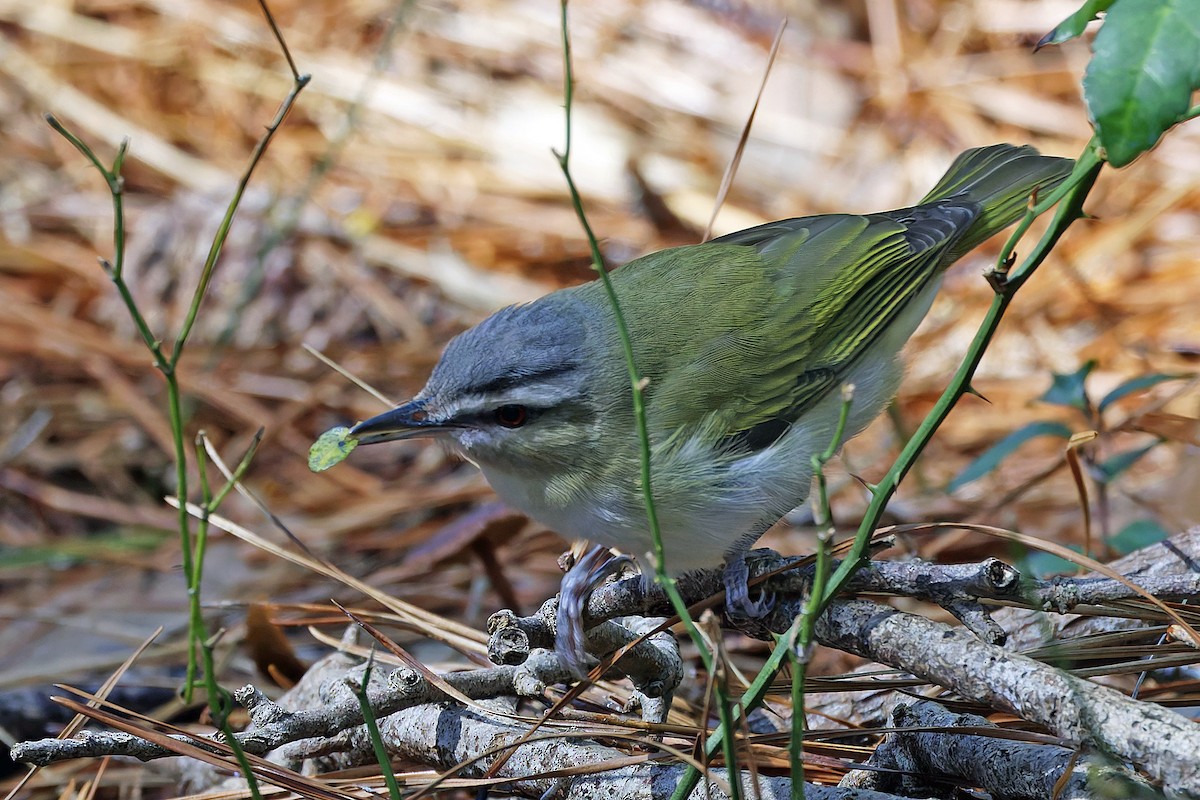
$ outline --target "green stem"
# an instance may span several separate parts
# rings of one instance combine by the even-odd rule
[[[1096,142],[1094,138],[1085,149],[1083,156],[1077,160],[1070,175],[1048,195],[1029,204],[1024,215],[1006,241],[998,257],[994,272],[1007,275],[1010,260],[1018,242],[1022,240],[1035,219],[1056,205],[1074,191],[1080,178],[1087,168],[1088,154],[1093,152]]]
[[[257,778],[241,743],[229,722],[229,716],[233,706],[233,699],[229,693],[217,683],[213,652],[216,644],[224,632],[218,631],[212,638],[203,642],[201,646],[204,662],[204,682],[208,697],[208,703],[214,726],[221,730],[225,742],[230,748],[239,766],[253,800],[262,800]]]
[[[369,681],[373,670],[375,650],[373,645],[361,682],[354,685],[354,691],[359,703],[363,719],[375,755],[388,790],[390,800],[401,800],[401,795],[392,765],[377,724],[376,718],[370,703],[368,692]]]
[[[788,656],[789,650],[787,643],[793,634],[789,631],[773,649],[770,655],[743,695],[739,704],[732,714],[733,720],[729,723],[722,722],[714,729],[705,742],[703,752],[705,757],[710,758],[723,747],[723,742],[727,731],[731,731],[749,711],[759,706],[773,687],[773,681]],[[689,767],[671,795],[671,800],[681,800],[688,797],[695,788],[701,775],[700,771],[694,767]],[[799,616],[793,626],[798,626],[800,622]],[[730,765],[732,770],[737,765]]]
[[[174,345],[171,360],[172,366],[178,362],[197,318],[200,306],[206,294],[219,257],[247,186],[259,162],[293,105],[299,94],[311,80],[311,75],[296,73],[290,53],[285,46],[284,51],[293,72],[293,86],[281,104],[252,153],[247,167],[243,172],[212,242],[186,316]],[[272,19],[271,25],[277,36],[278,32]]]
[[[1068,227],[1082,215],[1082,205],[1104,164],[1096,143],[1095,139],[1087,145],[1070,177],[1052,196],[1062,200],[1048,229],[1031,253],[1018,269],[1004,273],[1008,255],[1004,255],[990,281],[997,293],[962,363],[945,391],[915,433],[883,480],[873,491],[872,501],[858,530],[850,552],[830,578],[822,595],[812,594],[821,599],[814,607],[813,620],[819,616],[857,570],[863,566],[870,539],[887,503],[898,485],[958,400],[970,388],[970,381],[1014,294],[1046,257]],[[788,653],[787,636],[778,643],[742,699],[742,713],[757,707],[763,700]],[[672,800],[686,798],[694,789],[700,777],[699,770],[689,768],[673,793]],[[728,728],[720,725],[705,742],[705,752],[711,754],[719,749]]]
[[[139,309],[123,276],[123,269],[125,257],[125,223],[123,205],[124,180],[121,172],[130,141],[126,138],[120,143],[111,169],[106,167],[91,148],[67,128],[52,114],[45,114],[44,118],[49,126],[62,136],[84,156],[102,176],[109,190],[113,207],[114,253],[112,262],[101,260],[106,272],[116,288],[144,343],[153,355],[156,367],[163,371],[167,370],[167,361],[159,343]]]
[[[588,242],[594,270],[598,273],[613,312],[632,391],[632,402],[640,454],[640,474],[643,499],[654,549],[656,580],[663,588],[697,648],[707,670],[712,670],[712,656],[688,612],[686,603],[679,593],[674,580],[667,572],[661,532],[652,489],[651,472],[651,452],[644,397],[645,382],[637,370],[630,333],[610,276],[605,268],[597,239],[586,217],[581,197],[569,169],[572,137],[573,71],[568,21],[568,0],[561,0],[561,24],[564,55],[564,84],[565,140],[563,150],[555,154],[567,184],[573,207]]]
[[[822,602],[830,572],[830,545],[832,530],[819,533],[813,582],[807,599],[797,620],[798,625],[793,625],[795,635],[788,648],[793,672],[791,689],[792,713],[789,748],[792,784],[792,797],[796,800],[804,798],[804,783],[803,744],[806,722],[805,701],[807,668],[815,637],[815,623],[823,609]],[[782,642],[788,643],[790,639],[786,638]]]
[[[262,800],[258,785],[249,760],[229,722],[229,717],[233,704],[232,696],[217,682],[214,660],[214,649],[222,634],[219,630],[213,637],[201,640],[200,649],[204,666],[203,676],[209,709],[215,727],[220,730],[239,764],[253,798]],[[216,506],[207,477],[207,462],[202,431],[194,441],[198,466],[202,513],[199,520],[194,554],[192,559],[197,571],[188,574],[195,577],[195,585],[199,586],[202,575],[208,528],[208,515]],[[199,601],[199,592],[189,588],[189,596],[192,600],[189,619],[189,630],[204,630]],[[192,685],[190,678],[185,691],[190,702]]]
[[[792,800],[805,800],[803,745],[806,724],[804,706],[807,660],[800,656],[798,635],[802,618],[798,617],[792,631],[797,635],[783,638],[776,644],[787,649],[792,672],[791,689],[792,713],[788,753],[789,757]]]
[[[848,423],[849,414],[853,399],[854,389],[852,385],[847,384],[842,387],[843,401],[840,408],[838,420],[833,437],[825,451],[813,455],[811,461],[818,485],[819,518],[815,520],[817,529],[830,529],[833,525],[832,508],[829,500],[824,469],[825,465],[833,458],[842,442]]]
[[[292,70],[293,86],[253,151],[213,242],[190,306],[170,356],[166,356],[159,341],[151,331],[124,278],[125,246],[125,222],[123,206],[124,181],[121,172],[128,149],[127,139],[119,146],[111,168],[105,167],[93,150],[52,115],[46,115],[47,123],[79,151],[103,176],[112,197],[114,216],[114,254],[112,262],[102,261],[140,336],[165,378],[169,424],[172,434],[177,496],[181,499],[178,517],[182,568],[188,584],[189,612],[189,651],[184,699],[189,704],[193,698],[198,666],[198,649],[204,650],[205,635],[202,616],[201,593],[202,562],[205,549],[206,518],[201,520],[199,539],[193,544],[186,504],[189,488],[181,394],[178,379],[178,366],[223,245],[247,185],[258,163],[310,77],[298,74],[291,56],[265,3],[259,2]],[[207,493],[206,478],[201,475],[202,484]]]
[[[804,698],[808,660],[812,642],[815,621],[819,615],[819,606],[829,575],[830,551],[829,543],[834,532],[831,506],[828,496],[824,468],[834,456],[843,439],[853,401],[854,385],[843,385],[839,417],[832,440],[824,451],[813,455],[812,464],[818,484],[818,496],[820,519],[816,520],[819,531],[813,584],[801,612],[788,635],[781,640],[787,646],[792,668],[791,696],[793,709],[790,733],[789,754],[792,782],[791,793],[793,800],[804,800],[804,784],[803,743],[805,728]]]
[[[239,482],[247,470],[261,440],[264,431],[260,428],[234,472],[216,495],[212,494],[207,475],[206,437],[203,431],[197,434],[195,441],[195,453],[202,499],[191,559],[184,558],[188,566],[189,584],[189,631],[196,634],[193,643],[202,639],[204,632],[200,587],[202,583],[210,515],[215,513],[227,495]],[[194,679],[194,661],[190,660],[187,685],[185,689],[185,695],[189,703]]]
[[[270,224],[255,252],[251,270],[246,276],[233,309],[228,314],[227,322],[217,337],[211,358],[228,345],[237,329],[243,311],[260,292],[264,282],[265,262],[270,253],[295,233],[304,210],[312,200],[322,180],[337,164],[351,138],[357,131],[364,106],[379,78],[389,67],[394,54],[398,52],[395,41],[415,0],[403,0],[396,5],[386,30],[378,42],[370,69],[339,123],[337,130],[329,137],[324,151],[315,159],[300,189],[276,204],[271,214]],[[278,41],[283,39],[269,13],[272,30]],[[297,70],[289,52],[283,48],[294,74]]]
[[[730,800],[742,800],[743,794],[739,764],[736,747],[736,739],[732,736],[727,736],[722,738],[722,748],[727,770]],[[721,727],[727,730],[735,730],[737,717],[729,700],[728,687],[721,683],[716,683],[713,688],[717,698],[718,719]]]
[[[662,587],[696,647],[699,656],[709,674],[713,674],[715,658],[693,620],[672,576],[667,572],[664,546],[652,489],[651,454],[644,395],[645,382],[637,368],[630,333],[613,283],[605,267],[597,239],[586,216],[581,197],[570,171],[570,159],[572,140],[572,114],[574,81],[568,19],[568,0],[561,0],[561,23],[564,58],[564,88],[565,140],[562,152],[556,154],[560,168],[564,176],[575,212],[588,242],[593,268],[598,274],[613,313],[630,383],[634,416],[639,450],[642,496],[653,544],[655,579]],[[719,738],[723,747],[730,778],[732,800],[741,800],[740,773],[737,760],[736,741],[731,736]],[[732,709],[726,689],[718,684],[715,689],[720,723],[717,730],[733,730],[737,715]]]
[[[887,505],[901,481],[963,394],[969,389],[971,380],[1016,292],[1044,260],[1069,226],[1082,215],[1081,207],[1103,165],[1093,140],[1085,149],[1067,182],[1070,186],[1063,194],[1049,228],[1031,253],[1017,269],[1005,273],[1003,260],[997,270],[1004,277],[992,283],[996,290],[991,305],[966,355],[943,394],[909,441],[892,467],[872,493],[872,500],[857,532],[852,548],[831,578],[821,605],[822,610],[864,563],[869,541]]]

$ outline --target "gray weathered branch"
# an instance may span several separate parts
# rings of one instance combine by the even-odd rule
[[[1153,796],[1149,785],[1135,774],[1092,753],[1083,754],[1061,746],[1009,739],[992,723],[979,715],[954,713],[932,700],[895,706],[889,724],[896,729],[877,746],[866,764],[874,769],[850,771],[838,785],[911,795],[928,792],[933,784],[940,782],[978,786],[998,800],[1037,800],[1053,797],[1063,800],[1090,800],[1097,797]],[[954,729],[996,730],[997,735],[980,735]]]

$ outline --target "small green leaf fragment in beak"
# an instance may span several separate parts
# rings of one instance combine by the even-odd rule
[[[309,450],[308,465],[312,472],[322,472],[345,460],[358,445],[358,439],[350,435],[350,428],[343,426],[338,426],[325,431],[314,443]]]

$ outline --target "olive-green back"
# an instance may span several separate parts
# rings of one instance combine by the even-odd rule
[[[731,435],[774,421],[792,422],[841,383],[852,364],[887,328],[928,283],[965,252],[1018,219],[1033,191],[1044,191],[1060,182],[1071,170],[1070,160],[1040,156],[1032,148],[997,145],[964,152],[920,206],[869,215],[820,215],[774,222],[697,245],[666,250],[635,260],[613,273],[613,282],[630,328],[638,371],[649,380],[647,395],[655,434],[664,435],[699,424],[717,425]],[[592,303],[607,303],[600,282],[577,288]],[[615,397],[614,411],[627,404]]]

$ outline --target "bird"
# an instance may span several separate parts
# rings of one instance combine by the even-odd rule
[[[1040,155],[1033,147],[996,144],[962,152],[930,193],[912,207],[867,214],[839,213],[797,217],[764,224],[704,242],[648,253],[609,273],[642,384],[652,492],[662,537],[664,567],[671,575],[721,566],[730,617],[759,617],[769,609],[769,599],[750,597],[745,555],[764,532],[808,497],[813,477],[813,455],[830,447],[842,412],[843,386],[854,386],[842,442],[862,431],[894,398],[904,373],[901,352],[930,307],[947,267],[1024,214],[1032,198],[1057,186],[1072,172],[1072,160]],[[613,308],[599,279],[500,310],[449,341],[423,389],[412,399],[352,427],[349,435],[362,445],[419,437],[440,439],[480,469],[501,500],[565,537],[588,540],[607,553],[611,547],[643,563],[653,549],[641,482],[641,458],[630,377]],[[556,648],[578,674],[584,661],[581,610],[597,573],[595,558],[567,573],[559,606]]]

